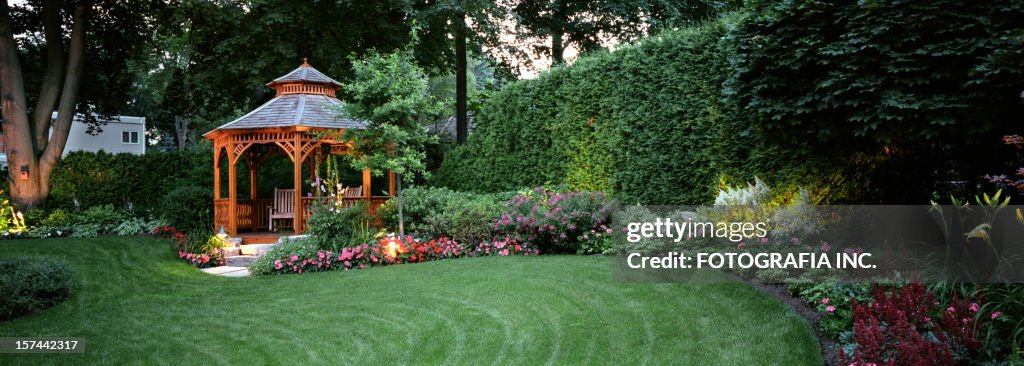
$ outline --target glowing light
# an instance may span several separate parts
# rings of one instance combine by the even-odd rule
[[[392,237],[391,239],[390,237],[386,246],[386,254],[389,258],[393,259],[397,257],[397,255],[404,252],[402,249],[398,239]]]

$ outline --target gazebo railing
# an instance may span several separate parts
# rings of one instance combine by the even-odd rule
[[[237,228],[243,230],[257,231],[264,230],[268,228],[269,213],[272,205],[272,200],[268,199],[258,199],[254,200],[246,199],[240,199],[236,201],[236,212]],[[227,226],[229,221],[228,214],[229,200],[226,198],[214,199],[214,211],[215,231],[220,229],[221,225]]]
[[[237,199],[236,204],[236,221],[238,230],[255,231],[266,230],[268,226],[269,213],[272,206],[272,200],[268,199],[251,200],[247,199]],[[368,202],[368,210],[370,215],[376,217],[378,208],[391,198],[387,196],[376,196],[368,199],[364,197],[344,197],[342,203],[342,207],[346,208],[354,206],[360,202]],[[229,200],[224,198],[214,200],[214,212],[215,232],[223,225],[227,228],[229,220]],[[300,213],[301,230],[305,231],[305,224],[312,215],[314,203],[319,199],[312,197],[305,197],[300,200],[304,208]],[[375,219],[374,225],[381,225],[379,219]],[[322,202],[327,198],[319,198]]]

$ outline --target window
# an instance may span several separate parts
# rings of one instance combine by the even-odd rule
[[[122,144],[139,144],[139,133],[136,131],[122,131]]]

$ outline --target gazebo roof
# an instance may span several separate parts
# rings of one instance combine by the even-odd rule
[[[231,130],[285,127],[296,127],[300,126],[316,128],[360,129],[366,128],[366,122],[338,117],[340,106],[344,104],[335,96],[335,91],[340,88],[341,84],[312,67],[304,60],[303,64],[289,73],[266,84],[278,93],[274,98],[241,117],[218,127],[203,135],[207,137],[218,130]]]
[[[304,61],[302,65],[285,75],[275,79],[266,85],[271,87],[276,84],[291,82],[306,82],[330,84],[341,87],[341,83],[325,75],[313,67],[304,59]]]

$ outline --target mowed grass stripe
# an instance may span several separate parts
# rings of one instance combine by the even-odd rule
[[[87,353],[60,355],[0,355],[0,364],[127,364],[448,364],[722,364],[787,365],[820,364],[819,349],[809,325],[781,303],[744,284],[634,284],[613,282],[608,257],[556,256],[463,259],[353,271],[245,278],[226,278],[207,275],[177,260],[168,242],[151,238],[112,238],[21,240],[0,243],[0,257],[19,255],[49,255],[65,259],[72,267],[80,286],[67,302],[37,315],[0,323],[0,336],[79,336],[87,338]]]

